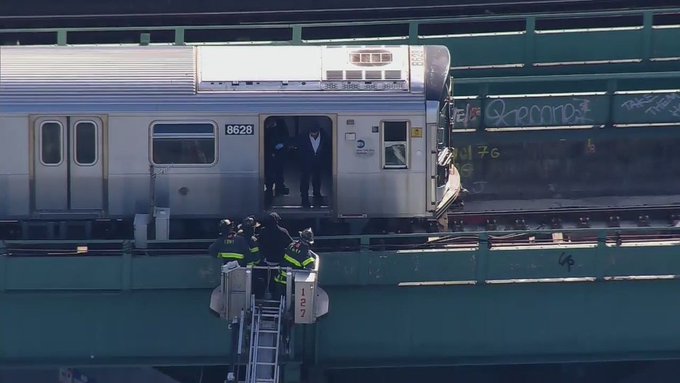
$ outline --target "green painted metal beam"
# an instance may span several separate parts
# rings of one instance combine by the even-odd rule
[[[219,284],[219,260],[204,256],[180,256],[136,257],[122,255],[118,256],[86,256],[10,257],[0,257],[0,267],[4,271],[0,277],[0,291],[13,292],[36,291],[48,292],[53,291],[146,291],[205,289],[212,288]]]
[[[665,62],[675,63],[680,57],[680,46],[676,43],[680,37],[680,25],[665,25],[657,23],[655,16],[667,13],[680,12],[680,9],[652,9],[548,14],[442,18],[428,19],[323,23],[184,26],[53,28],[0,29],[0,35],[16,35],[36,33],[55,33],[54,44],[69,45],[69,35],[91,32],[126,32],[142,34],[135,41],[144,45],[155,42],[153,32],[174,32],[174,38],[171,42],[178,45],[188,44],[186,33],[199,30],[234,30],[245,31],[278,30],[286,32],[289,38],[271,37],[274,41],[224,41],[236,44],[264,43],[269,44],[343,44],[351,43],[364,44],[444,44],[452,51],[454,73],[458,76],[477,76],[477,70],[485,69],[520,68],[526,73],[551,71],[558,72],[565,67],[577,67],[588,73],[590,65],[601,64],[614,68],[622,64],[630,65],[640,71],[652,64],[661,65]],[[600,28],[594,23],[592,28],[560,30],[540,29],[541,21],[559,19],[587,20],[597,17],[618,17],[623,16],[639,16],[640,22],[631,26],[614,28]],[[362,37],[350,36],[328,39],[314,38],[315,28],[347,27],[348,33],[361,33],[361,28],[381,25],[404,26],[402,35],[379,36],[374,32],[368,32]],[[463,24],[468,25],[475,22],[495,23],[499,25],[498,31],[491,33],[464,33],[458,32]],[[509,29],[502,24],[506,21],[524,19],[524,30]],[[428,28],[435,24],[451,33],[428,32]],[[17,41],[7,41],[13,45]]]
[[[327,368],[390,367],[441,365],[570,362],[618,360],[645,360],[680,357],[680,333],[676,332],[680,311],[674,303],[680,291],[680,280],[619,282],[519,284],[472,286],[401,288],[392,286],[368,288],[328,288],[332,311],[319,324],[316,332],[318,345],[316,363]]]
[[[512,248],[485,245],[495,234],[469,233],[483,244],[470,249],[338,252],[321,254],[321,283],[330,296],[330,312],[315,325],[296,329],[296,348],[305,368],[352,368],[360,366],[439,365],[487,363],[556,362],[599,360],[651,359],[673,356],[680,347],[680,335],[673,331],[680,317],[674,297],[680,292],[678,246],[671,243],[617,246],[601,231],[581,230],[596,237],[579,247],[538,245]],[[207,307],[211,289],[216,286],[219,263],[207,256],[120,256],[0,257],[0,365],[125,365],[226,364],[229,357],[229,331],[225,323],[212,316]]]
[[[230,333],[225,323],[209,313],[208,305],[211,290],[201,289],[136,290],[131,292],[109,291],[96,287],[102,285],[91,281],[87,284],[93,291],[48,291],[0,293],[0,366],[7,366],[120,365],[148,365],[227,364],[229,355]],[[155,272],[161,274],[168,269],[160,266]],[[59,261],[47,263],[58,267]],[[177,286],[184,284],[178,281]]]

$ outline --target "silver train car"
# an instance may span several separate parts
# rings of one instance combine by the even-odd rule
[[[0,219],[5,225],[4,236],[32,237],[31,228],[55,225],[58,238],[73,223],[132,227],[132,223],[168,222],[173,238],[200,222],[210,222],[210,235],[215,234],[214,220],[226,217],[241,217],[271,209],[290,219],[327,219],[337,221],[432,220],[442,215],[458,196],[461,180],[451,162],[452,152],[449,135],[450,53],[442,46],[28,46],[4,46],[0,50]],[[332,151],[321,181],[324,202],[310,209],[301,207],[299,187],[301,157],[292,149],[283,171],[289,192],[265,202],[265,165],[267,129],[273,120],[283,123],[289,138],[303,137],[311,126],[319,126]]]

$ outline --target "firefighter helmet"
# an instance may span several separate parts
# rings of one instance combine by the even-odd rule
[[[314,242],[314,235],[311,228],[307,228],[302,231],[299,232],[301,241],[302,241],[308,244],[313,244]]]
[[[219,222],[219,226],[220,234],[227,234],[231,231],[233,230],[234,225],[232,221],[228,219],[224,219]]]

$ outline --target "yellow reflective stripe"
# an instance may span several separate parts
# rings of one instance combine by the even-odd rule
[[[299,267],[302,267],[301,263],[295,259],[286,254],[285,256],[284,254],[284,259],[291,263],[292,264]]]
[[[254,247],[250,249],[250,252],[253,253],[259,252],[259,247]]]
[[[302,264],[303,267],[305,267],[310,264],[314,262],[316,260],[312,257],[310,257],[306,259]]]
[[[283,284],[287,284],[287,282],[285,274],[278,274],[274,279],[275,282]]]
[[[222,258],[231,259],[243,259],[244,257],[242,254],[225,252],[220,252],[219,254],[218,252],[218,257]]]

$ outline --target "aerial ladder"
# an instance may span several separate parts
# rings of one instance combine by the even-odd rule
[[[224,382],[253,383],[280,383],[283,361],[291,355],[289,346],[292,327],[299,324],[311,324],[328,312],[329,299],[324,290],[318,286],[318,276],[319,262],[318,257],[313,270],[294,270],[290,268],[253,266],[241,267],[234,261],[221,267],[221,284],[212,291],[210,308],[229,324],[232,332],[232,368]],[[288,283],[284,295],[272,297],[268,292],[264,297],[256,297],[253,291],[253,280],[254,270],[267,270],[270,276],[277,275],[282,269],[286,274]]]

